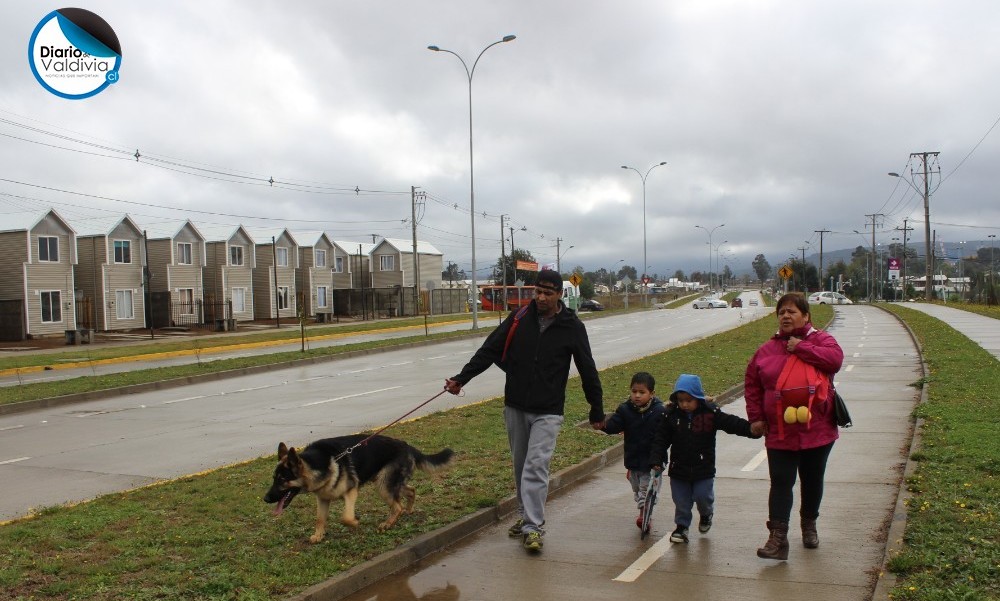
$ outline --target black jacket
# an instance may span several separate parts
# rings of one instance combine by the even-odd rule
[[[691,481],[714,477],[716,470],[715,466],[716,450],[716,432],[720,430],[732,434],[753,438],[749,422],[741,417],[725,413],[714,404],[701,401],[695,411],[690,414],[676,407],[672,407],[662,419],[654,437],[648,466],[659,465],[666,459],[667,449],[670,448],[670,458],[668,468],[668,477]]]
[[[624,432],[624,466],[631,470],[645,471],[649,469],[648,459],[650,455],[654,435],[666,410],[665,404],[655,396],[644,411],[640,411],[630,400],[625,401],[617,408],[615,412],[607,417],[603,431],[608,434],[615,434]]]
[[[530,413],[564,415],[565,393],[571,359],[575,362],[587,401],[590,405],[589,420],[594,423],[604,420],[603,393],[598,373],[591,351],[585,327],[578,317],[560,301],[560,309],[551,325],[542,334],[535,302],[532,301],[512,337],[506,358],[501,365],[505,342],[515,316],[514,311],[489,335],[480,348],[458,374],[452,378],[463,386],[494,364],[498,364],[506,372],[505,405]]]

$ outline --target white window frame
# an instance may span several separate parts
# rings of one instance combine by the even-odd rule
[[[131,249],[131,240],[115,239],[113,242],[114,257],[113,262],[116,264],[132,264]]]
[[[318,249],[315,252],[315,257],[314,261],[315,263],[315,267],[326,267],[327,261],[327,251]]]
[[[247,289],[244,287],[234,287],[231,292],[232,312],[234,313],[242,313],[246,312],[246,295]]]
[[[192,244],[187,242],[177,242],[177,252],[176,261],[178,265],[189,265],[193,264],[193,251]]]
[[[181,315],[194,315],[195,311],[195,307],[194,288],[182,288],[177,290],[178,296],[178,301],[181,306],[181,310],[186,312],[178,313]]]
[[[277,290],[278,290],[277,298],[278,306],[278,310],[285,310],[289,308],[289,286],[278,286]]]
[[[288,267],[289,264],[288,259],[288,255],[289,255],[287,247],[276,247],[276,263],[278,267]]]
[[[57,236],[38,236],[38,262],[50,262],[54,263],[59,261],[59,240]]]
[[[344,257],[337,256],[334,260],[334,264],[333,271],[336,273],[344,273]]]
[[[119,289],[115,291],[115,303],[116,319],[121,320],[127,320],[134,319],[135,315],[134,310],[134,291],[131,289]]]
[[[395,255],[389,254],[384,255],[379,255],[380,262],[380,271],[395,271]]]
[[[242,246],[235,245],[230,247],[230,266],[244,266],[244,247]]]
[[[43,290],[39,292],[40,304],[40,319],[42,323],[59,323],[63,321],[62,316],[61,291],[57,290]],[[46,307],[48,307],[49,319],[45,319]]]
[[[329,295],[328,294],[328,286],[317,286],[316,291],[316,297],[317,301],[316,304],[317,308],[327,308]]]

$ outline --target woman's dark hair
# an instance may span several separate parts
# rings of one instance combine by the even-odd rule
[[[802,292],[791,292],[783,295],[776,304],[776,314],[785,304],[793,304],[799,311],[805,315],[810,315],[808,300]]]
[[[643,385],[651,392],[655,391],[655,379],[649,372],[638,372],[633,375],[630,384],[630,388],[637,384]]]

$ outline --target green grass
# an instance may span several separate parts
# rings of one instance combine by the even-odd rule
[[[416,476],[417,510],[388,532],[379,534],[374,527],[384,516],[384,505],[366,488],[359,503],[360,530],[351,533],[334,521],[323,544],[309,545],[316,505],[309,497],[298,498],[280,518],[273,518],[260,498],[268,486],[275,457],[267,457],[154,486],[109,495],[71,507],[46,508],[33,518],[0,525],[0,588],[8,599],[23,601],[89,599],[275,600],[284,598],[423,534],[482,508],[492,506],[513,493],[501,401],[497,400],[454,409],[398,425],[387,432],[429,452],[448,445],[458,453],[452,469],[433,477]],[[660,395],[665,395],[680,372],[699,373],[709,394],[717,394],[742,381],[746,363],[756,348],[774,332],[774,320],[761,319],[712,337],[601,372],[609,412],[626,397],[631,374],[644,369],[657,377]],[[618,442],[618,438],[566,425],[560,433],[552,471],[568,467]],[[578,379],[572,379],[567,392],[567,425],[586,420],[587,408]],[[833,312],[829,307],[815,307],[815,324],[828,324]],[[285,441],[300,446],[309,440]]]
[[[929,369],[928,401],[916,409],[917,416],[923,419],[920,450],[912,457],[919,465],[906,484],[909,494],[907,523],[901,550],[889,560],[889,569],[899,577],[891,598],[898,600],[921,600],[1000,599],[1000,406],[1000,363],[985,350],[941,321],[920,312],[897,305],[886,305],[887,309],[902,317],[920,339]]]

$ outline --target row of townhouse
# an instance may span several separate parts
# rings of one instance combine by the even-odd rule
[[[238,226],[196,225],[190,221],[158,223],[142,228],[130,217],[82,219],[71,224],[54,210],[0,215],[0,340],[21,340],[86,328],[107,332],[166,325],[211,324],[221,320],[244,321],[298,316],[301,307],[302,314],[325,322],[333,312],[333,290],[365,288],[403,288],[440,286],[443,262],[441,253],[428,243],[418,242],[416,262],[410,241],[383,238],[375,244],[335,241],[323,232],[292,232],[287,229],[264,230]]]

